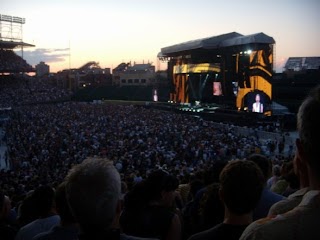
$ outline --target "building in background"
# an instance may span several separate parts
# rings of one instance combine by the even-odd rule
[[[50,72],[50,68],[49,65],[45,64],[45,62],[41,61],[40,63],[35,66],[36,71],[36,75],[37,77],[41,77],[48,76]]]
[[[79,68],[70,69],[66,69],[58,72],[55,77],[56,79],[57,85],[63,88],[66,88],[70,90],[75,91],[82,88],[108,86],[112,84],[112,80],[111,75],[110,68],[101,68],[98,63],[94,61],[90,61],[85,64]]]
[[[134,63],[132,66],[131,63],[121,63],[114,69],[113,70],[113,76],[112,81],[113,85],[118,86],[147,86],[156,85],[156,78],[155,65],[154,67],[151,63],[143,64],[138,64]]]

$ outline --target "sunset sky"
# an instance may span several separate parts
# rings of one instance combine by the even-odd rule
[[[161,48],[191,40],[218,35],[235,31],[244,35],[262,32],[274,38],[276,42],[275,49],[275,70],[280,73],[288,57],[311,56],[320,56],[320,0],[271,0],[267,1],[255,0],[199,0],[195,1],[181,0],[86,0],[1,0],[0,7],[0,14],[25,18],[26,22],[23,26],[23,41],[37,46],[24,49],[24,58],[33,66],[41,61],[45,62],[50,65],[50,71],[54,72],[72,67],[77,68],[89,61],[99,62],[101,67],[114,68],[122,62],[153,62],[157,68],[157,55]],[[161,64],[161,69],[166,69],[166,64]]]

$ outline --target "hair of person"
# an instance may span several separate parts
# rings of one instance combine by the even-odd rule
[[[145,185],[147,193],[147,199],[151,201],[152,200],[160,200],[162,197],[162,191],[168,192],[173,191],[177,189],[179,184],[178,179],[176,178],[172,175],[162,170],[156,170],[150,173],[145,181]]]
[[[151,172],[146,179],[140,182],[135,184],[131,190],[125,195],[124,202],[124,207],[127,209],[137,210],[142,207],[142,208],[146,206],[150,201],[156,201],[162,199],[162,191],[168,192],[176,190],[178,188],[179,182],[177,178],[170,174],[162,170],[156,170]]]
[[[307,157],[307,160],[316,178],[320,180],[320,146],[319,148],[320,137],[320,85],[319,85],[312,90],[307,97],[302,103],[298,110],[297,119],[297,127],[299,135],[300,140],[302,144],[304,151]]]
[[[73,215],[83,231],[88,232],[97,230],[101,231],[108,230],[111,226],[115,216],[118,202],[120,198],[121,183],[119,174],[112,162],[105,158],[87,158],[80,164],[73,167],[69,172],[65,180],[66,182],[66,196]]]
[[[212,165],[209,169],[205,171],[205,183],[206,185],[219,182],[219,177],[222,170],[227,164],[228,162],[224,160],[216,160],[218,161],[214,161]]]
[[[266,182],[271,175],[272,173],[272,164],[271,160],[266,157],[266,156],[259,154],[252,154],[246,159],[253,162],[257,164],[261,170],[264,176]]]
[[[189,193],[192,197],[193,199],[196,196],[197,192],[205,186],[203,182],[204,181],[202,181],[199,179],[195,179],[191,181],[189,185],[190,185],[190,188]]]
[[[240,215],[248,213],[254,209],[260,199],[263,188],[265,183],[263,174],[259,167],[254,162],[245,160],[234,160],[230,161],[222,171],[220,175],[220,188],[222,192],[223,196],[223,201],[226,206],[231,212],[235,214]]]

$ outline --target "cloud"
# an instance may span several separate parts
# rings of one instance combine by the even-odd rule
[[[66,60],[66,59],[69,55],[69,48],[57,49],[41,48],[36,49],[31,51],[27,50],[26,49],[23,53],[23,57],[29,64],[34,65],[35,65],[42,61],[46,63],[62,62]],[[18,55],[22,54],[19,52],[17,52]]]

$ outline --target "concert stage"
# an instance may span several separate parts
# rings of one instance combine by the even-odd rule
[[[275,42],[273,38],[262,33],[248,35],[244,35],[234,32],[225,34],[186,42],[162,48],[158,56],[159,59],[168,63],[168,77],[171,84],[171,88],[170,101],[174,103],[214,103],[226,106],[232,109],[249,112],[253,111],[262,113],[265,115],[271,115],[272,91],[271,80],[273,72],[273,45]]]

